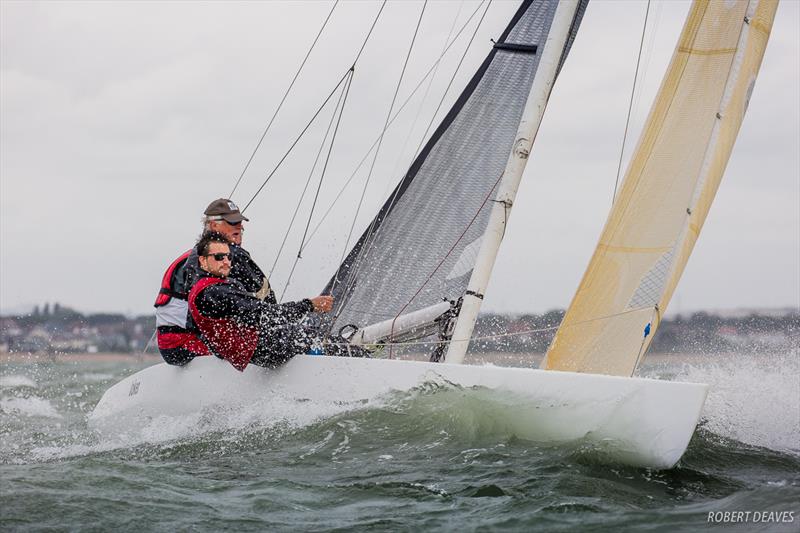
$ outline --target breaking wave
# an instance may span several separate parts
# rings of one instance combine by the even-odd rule
[[[4,412],[34,417],[62,418],[62,416],[48,400],[37,397],[4,397],[0,399],[0,409]]]
[[[0,376],[0,387],[5,388],[19,388],[24,387],[37,388],[37,383],[32,379],[23,375],[12,374],[7,376]]]
[[[787,354],[714,356],[702,364],[686,364],[676,376],[676,380],[707,383],[710,387],[702,417],[704,429],[720,436],[747,444],[800,455],[800,353]]]
[[[190,415],[154,417],[142,425],[100,434],[88,427],[86,419],[113,375],[90,371],[71,375],[77,378],[67,391],[38,386],[35,397],[26,387],[37,387],[37,379],[16,373],[2,377],[4,388],[22,388],[7,392],[0,400],[0,414],[19,426],[21,449],[4,456],[0,462],[42,462],[138,448],[162,449],[222,442],[231,447],[254,438],[275,442],[300,432],[325,451],[335,442],[341,455],[349,447],[336,436],[344,431],[351,442],[360,438],[377,442],[402,441],[434,448],[451,445],[461,449],[482,448],[486,443],[510,440],[534,441],[528,427],[536,422],[537,413],[521,397],[480,388],[463,388],[444,382],[430,382],[404,393],[394,393],[379,400],[356,402],[312,402],[275,394],[244,405],[211,406]],[[796,355],[772,356],[714,356],[660,370],[660,377],[674,380],[709,383],[710,389],[697,438],[690,450],[700,451],[718,436],[730,444],[761,447],[798,457],[800,437],[800,364]],[[578,442],[570,448],[562,445],[559,450],[538,444],[526,447],[544,452],[591,458],[595,450]],[[2,440],[16,442],[16,429]],[[65,383],[48,375],[48,383]]]

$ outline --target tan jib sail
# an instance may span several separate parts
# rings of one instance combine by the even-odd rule
[[[646,351],[687,262],[716,193],[744,115],[769,36],[778,0],[696,0],[691,8],[676,49],[595,252],[580,285],[541,367],[549,369],[628,376],[632,375]]]

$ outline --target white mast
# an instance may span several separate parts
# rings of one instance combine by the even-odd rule
[[[486,231],[483,236],[480,249],[461,308],[460,312],[445,359],[449,363],[462,363],[471,337],[480,307],[504,234],[507,222],[532,145],[543,115],[578,6],[578,0],[561,0],[556,10],[549,34],[543,47],[536,75],[529,94],[507,164],[496,195]]]

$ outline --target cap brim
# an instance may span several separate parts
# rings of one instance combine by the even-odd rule
[[[228,222],[235,223],[243,221],[249,221],[249,219],[240,213],[233,213],[231,214],[222,215],[221,217]]]

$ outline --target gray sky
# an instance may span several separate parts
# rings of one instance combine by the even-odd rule
[[[35,303],[58,301],[84,311],[149,312],[165,266],[196,239],[203,209],[214,197],[227,196],[332,4],[267,2],[218,3],[210,2],[3,2],[0,10],[0,313],[12,312]],[[646,3],[592,0],[569,58],[557,83],[528,166],[483,309],[510,312],[539,312],[567,306],[588,262],[609,209]],[[669,310],[800,306],[800,2],[782,1],[749,110],[713,208]],[[390,1],[357,68],[348,106],[312,227],[380,132],[422,3]],[[353,59],[379,3],[343,2],[339,7],[233,200],[243,206]],[[407,166],[470,35],[471,24],[444,59],[424,101],[424,86],[386,137],[357,227],[363,229]],[[324,130],[317,126],[246,212],[250,219],[244,243],[265,270],[271,267]],[[305,250],[286,296],[293,298],[315,295],[335,270],[366,174],[361,172]],[[641,76],[625,158],[630,155],[689,8],[687,1],[652,2]],[[400,94],[402,102],[439,53],[458,13],[457,29],[478,5],[476,1],[429,2]],[[494,1],[446,101],[452,102],[517,7],[517,2]],[[272,277],[273,286],[282,287],[298,247],[308,210],[307,204]]]

